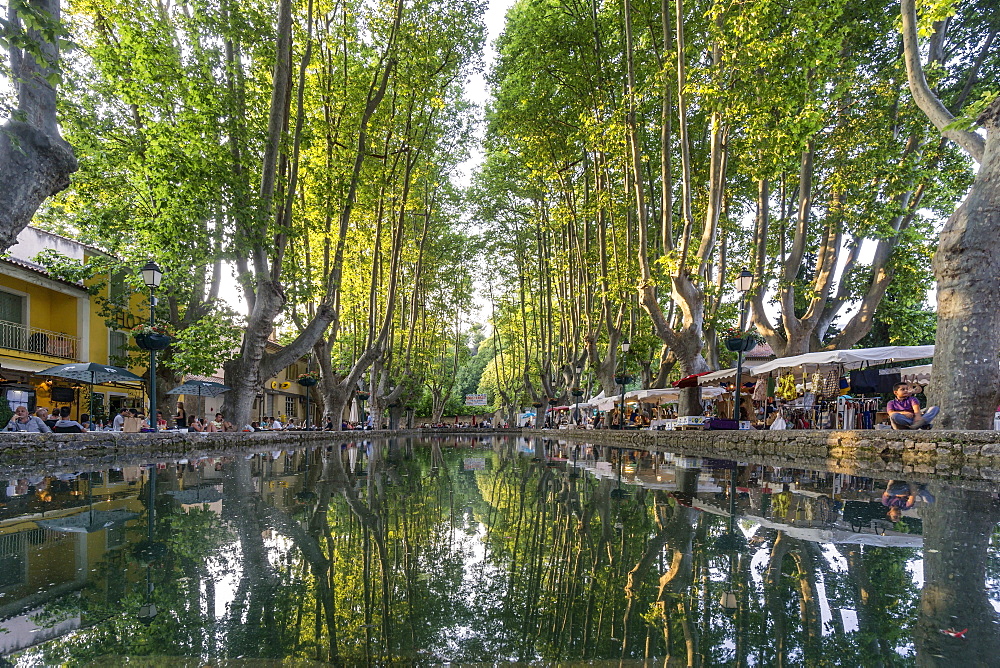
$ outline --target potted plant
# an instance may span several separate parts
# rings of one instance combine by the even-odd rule
[[[159,326],[153,326],[147,323],[133,328],[131,332],[136,344],[140,349],[147,350],[162,350],[168,347],[174,341],[165,327]]]
[[[315,386],[318,382],[319,378],[319,373],[312,371],[300,374],[297,378],[297,382],[302,386],[307,387]]]
[[[358,390],[356,395],[359,400],[364,401],[368,400],[370,396],[369,392],[361,390]]]
[[[762,341],[762,337],[756,332],[743,333],[734,328],[728,328],[722,332],[725,339],[725,345],[727,349],[732,352],[747,352],[753,349]]]
[[[577,397],[581,397],[584,393],[581,387],[574,387],[572,389],[571,387],[571,392],[572,396]]]

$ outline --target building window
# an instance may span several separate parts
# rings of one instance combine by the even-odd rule
[[[290,418],[296,416],[296,397],[292,396],[285,396],[285,411],[286,417]]]
[[[127,354],[128,336],[125,332],[112,330],[109,333],[109,356],[108,363],[112,365],[125,365]]]
[[[9,389],[6,392],[6,398],[11,410],[14,410],[18,407],[23,406],[31,412],[32,407],[34,392],[25,390]]]
[[[0,291],[0,347],[21,350],[25,349],[26,339],[26,306],[27,298],[21,295]]]

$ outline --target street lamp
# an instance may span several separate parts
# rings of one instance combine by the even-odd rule
[[[141,270],[143,282],[150,290],[150,327],[155,326],[155,289],[160,285],[162,277],[162,271],[154,261],[150,260]],[[150,349],[150,372],[149,391],[150,399],[149,420],[152,431],[157,433],[158,427],[156,409],[156,350]]]
[[[740,294],[741,305],[740,310],[739,331],[742,336],[744,331],[748,302],[746,297],[753,284],[754,276],[744,267],[736,279],[735,287]],[[746,345],[740,345],[738,351],[736,374],[736,384],[733,419],[738,423],[740,419],[740,410],[742,395],[742,372],[743,358]]]

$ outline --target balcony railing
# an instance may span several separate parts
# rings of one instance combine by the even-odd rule
[[[29,327],[16,323],[0,320],[0,347],[24,352],[45,355],[75,361],[80,361],[79,352],[80,337],[72,336],[67,334],[33,327]]]

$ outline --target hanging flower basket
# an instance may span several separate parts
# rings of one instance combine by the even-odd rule
[[[557,405],[558,401],[558,399],[554,398],[549,398],[547,403],[551,406],[553,406]]]
[[[578,387],[572,387],[571,392],[572,396],[577,397],[581,397],[584,393],[582,389]]]
[[[539,408],[543,406],[542,402],[539,402],[537,401],[532,403],[532,406],[536,408]]]
[[[357,391],[356,395],[359,400],[364,401],[368,400],[370,396],[370,392],[361,391]]]
[[[138,333],[134,334],[134,339],[137,345],[140,349],[154,351],[166,349],[174,340],[169,335],[153,332],[146,332],[144,333]]]
[[[313,371],[309,371],[298,375],[297,382],[304,387],[310,387],[315,385],[318,383],[319,377],[317,373]]]
[[[726,339],[725,343],[727,350],[734,352],[748,352],[757,346],[758,342],[755,338],[749,336],[745,337],[736,337]]]
[[[633,382],[634,378],[630,375],[624,374],[620,374],[615,376],[614,380],[617,385],[626,385]]]

